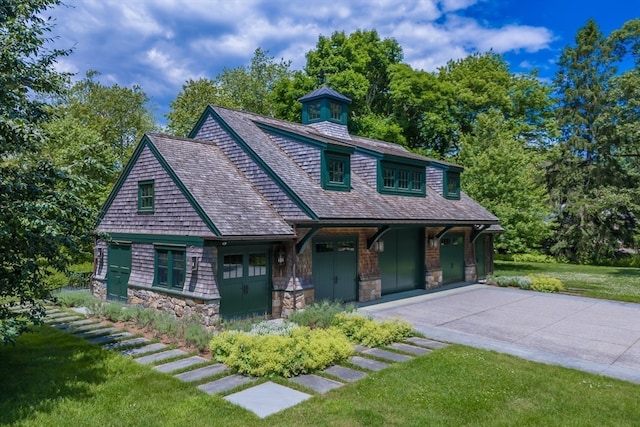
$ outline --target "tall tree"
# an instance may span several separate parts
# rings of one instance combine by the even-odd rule
[[[98,71],[92,70],[87,72],[85,78],[72,85],[63,95],[58,105],[59,109],[58,115],[64,117],[71,117],[86,127],[96,131],[100,136],[104,144],[114,151],[122,164],[127,161],[134,147],[144,132],[154,130],[156,126],[149,98],[140,86],[135,85],[130,88],[116,84],[110,86],[102,84],[95,79],[101,75]]]
[[[389,69],[391,65],[400,63],[402,59],[402,49],[395,39],[381,39],[375,30],[368,31],[358,30],[349,35],[342,31],[333,33],[330,37],[320,36],[315,48],[306,54],[307,62],[303,72],[294,73],[290,79],[279,83],[276,87],[277,117],[293,120],[300,120],[300,110],[297,99],[324,83],[351,99],[349,122],[349,131],[355,134],[372,137],[388,136],[395,142],[404,142],[394,118],[388,117],[391,110],[389,91],[390,74]],[[384,118],[383,122],[377,119]]]
[[[50,9],[60,4],[58,0],[14,0],[0,4],[0,140],[0,254],[0,342],[11,342],[33,322],[38,322],[44,313],[41,300],[49,294],[42,280],[50,266],[63,271],[88,229],[90,216],[78,197],[76,182],[66,169],[56,167],[41,151],[46,141],[40,126],[47,118],[47,110],[37,96],[46,97],[60,94],[65,77],[54,70],[56,59],[69,53],[64,50],[48,49],[52,40],[47,37],[53,26],[46,16]],[[25,313],[16,313],[11,308],[18,304],[28,304],[31,308]]]
[[[540,249],[542,242],[550,236],[551,228],[549,201],[542,173],[545,155],[535,148],[523,143],[518,136],[518,130],[513,121],[507,120],[499,110],[494,109],[477,115],[473,133],[462,136],[460,162],[466,167],[462,176],[462,188],[472,197],[499,218],[505,232],[497,237],[495,246],[500,252],[524,253]]]
[[[560,144],[554,150],[555,157],[548,170],[547,177],[549,189],[558,225],[552,251],[577,262],[600,262],[615,255],[620,245],[633,245],[637,229],[638,197],[638,172],[629,167],[629,158],[625,155],[630,146],[629,141],[636,138],[626,133],[635,126],[633,122],[639,119],[635,89],[628,84],[634,82],[638,70],[619,76],[617,66],[622,59],[620,45],[615,35],[605,37],[594,20],[590,20],[577,33],[574,46],[565,47],[558,64],[559,68],[554,84],[558,97],[557,114],[562,133]]]
[[[168,122],[168,129],[177,135],[186,136],[196,123],[198,118],[208,104],[215,104],[231,108],[241,109],[255,113],[270,116],[274,116],[278,113],[275,100],[276,87],[282,81],[288,81],[290,74],[289,68],[290,62],[284,61],[276,62],[273,57],[268,56],[268,52],[259,48],[255,51],[250,65],[229,69],[225,68],[215,79],[207,79],[189,80],[183,85],[182,90],[171,103],[171,111],[167,114]]]

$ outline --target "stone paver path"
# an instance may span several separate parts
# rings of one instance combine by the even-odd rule
[[[142,365],[149,365],[158,372],[167,373],[186,370],[172,376],[182,381],[194,383],[199,390],[209,394],[225,394],[259,379],[234,373],[225,365],[198,356],[194,356],[180,349],[172,349],[162,343],[152,343],[149,339],[142,337],[134,337],[130,332],[119,330],[112,325],[89,319],[80,314],[73,314],[57,309],[48,309],[46,322],[51,326],[92,343],[100,345],[106,350],[115,350]],[[379,371],[388,367],[395,363],[400,363],[427,354],[436,349],[446,347],[445,343],[424,338],[412,337],[403,342],[390,345],[388,349],[367,347],[359,345],[354,347],[356,354],[347,361],[356,368],[334,365],[316,374],[300,375],[289,379],[290,383],[302,386],[318,394],[323,394],[366,377],[372,371]],[[253,412],[262,418],[290,407],[310,398],[312,394],[305,393],[298,390],[268,381],[225,396],[225,399]]]

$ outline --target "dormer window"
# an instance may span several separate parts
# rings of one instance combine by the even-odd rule
[[[350,191],[350,157],[346,154],[323,152],[322,173],[322,187],[327,190],[342,191]]]
[[[458,200],[460,199],[460,173],[455,171],[446,171],[444,175],[445,175],[445,181],[443,186],[444,194],[445,198],[449,199]]]
[[[387,194],[409,195],[416,196],[425,196],[425,169],[422,167],[391,162],[381,161],[379,167],[379,180],[378,189],[380,193]]]

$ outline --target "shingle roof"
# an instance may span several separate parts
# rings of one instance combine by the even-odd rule
[[[411,153],[400,145],[358,137],[353,140],[343,140],[323,135],[311,127],[220,107],[212,106],[214,110],[237,134],[283,181],[320,219],[326,222],[380,223],[405,222],[441,224],[446,223],[497,223],[498,219],[466,195],[462,194],[460,200],[448,200],[431,188],[427,188],[427,197],[410,197],[380,194],[375,187],[370,186],[352,167],[351,176],[352,191],[346,192],[324,190],[319,182],[303,171],[297,163],[287,155],[269,135],[255,123],[261,123],[287,130],[292,133],[321,141],[363,148],[381,153],[429,162],[434,160]]]
[[[293,236],[293,229],[286,222],[239,171],[217,146],[211,143],[149,132],[147,136],[177,176],[224,237],[259,236]]]
[[[351,103],[352,101],[351,99],[337,92],[326,85],[322,85],[322,86],[310,93],[309,93],[298,99],[300,102],[304,102],[324,97],[330,97],[347,103]]]

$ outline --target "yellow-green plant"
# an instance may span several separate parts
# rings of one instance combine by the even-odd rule
[[[307,327],[293,327],[289,335],[271,334],[267,335],[253,334],[235,331],[224,331],[214,337],[210,343],[213,357],[218,361],[224,363],[239,373],[254,376],[278,376],[289,377],[322,369],[333,364],[343,361],[353,354],[353,346],[345,336],[338,330],[334,328],[322,329],[311,329]]]
[[[405,321],[398,319],[387,320],[379,322],[359,314],[339,313],[334,317],[333,326],[339,329],[353,342],[371,347],[383,346],[389,344],[400,341],[413,335],[413,330],[411,324]]]
[[[550,276],[542,275],[532,275],[528,277],[531,279],[531,289],[536,291],[549,293],[563,291],[564,287],[562,283],[559,279]]]

